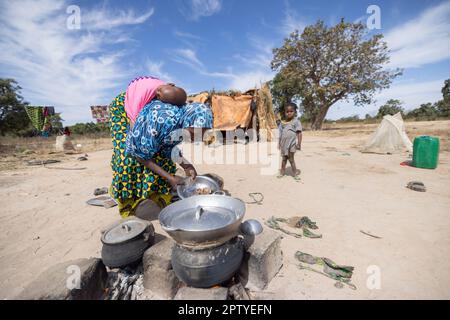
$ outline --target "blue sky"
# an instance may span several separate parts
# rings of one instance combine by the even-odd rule
[[[182,0],[164,1],[149,0],[128,2],[122,1],[68,1],[64,0],[18,1],[0,0],[0,77],[14,77],[23,88],[22,93],[26,100],[34,105],[54,105],[68,124],[92,121],[89,105],[109,104],[115,95],[125,90],[130,80],[139,75],[154,75],[183,87],[190,93],[214,88],[219,90],[234,89],[244,90],[252,88],[273,77],[270,65],[272,48],[280,46],[287,35],[295,29],[300,29],[321,19],[330,25],[337,23],[342,16],[348,21],[366,21],[370,15],[366,11],[369,5],[376,5],[380,7],[381,29],[369,32],[383,34],[392,52],[390,67],[404,67],[404,74],[395,80],[390,89],[377,94],[375,104],[355,108],[351,102],[340,102],[331,108],[327,118],[335,119],[343,116],[373,114],[383,102],[391,98],[402,99],[407,109],[440,99],[443,81],[450,77],[450,1],[293,1]],[[66,27],[73,11],[66,11],[71,4],[80,7],[80,29],[73,29]]]

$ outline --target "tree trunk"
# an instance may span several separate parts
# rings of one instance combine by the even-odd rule
[[[311,128],[313,131],[322,129],[322,125],[329,108],[329,106],[327,105],[323,105],[320,109],[318,113],[312,120],[311,124]]]

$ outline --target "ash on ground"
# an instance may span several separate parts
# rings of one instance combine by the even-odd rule
[[[143,281],[143,268],[142,264],[137,265],[139,266],[133,267],[128,266],[122,269],[108,269],[108,278],[106,287],[104,300],[140,300],[140,299],[144,292]]]

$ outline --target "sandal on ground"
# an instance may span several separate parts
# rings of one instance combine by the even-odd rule
[[[406,187],[412,190],[420,192],[426,192],[426,188],[423,182],[417,181],[412,181],[408,183]]]

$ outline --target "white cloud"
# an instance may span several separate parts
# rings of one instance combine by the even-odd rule
[[[129,25],[134,25],[143,23],[149,19],[154,13],[154,8],[151,8],[146,12],[139,16],[137,16],[133,9],[128,9],[127,11],[121,10],[108,10],[104,8],[99,8],[101,9],[97,9],[85,12],[81,9],[81,28],[85,27],[91,29],[104,30],[108,30],[112,28]]]
[[[171,52],[173,61],[183,64],[191,68],[199,74],[208,77],[226,80],[223,86],[217,86],[218,89],[233,89],[243,91],[257,87],[260,87],[261,83],[271,80],[275,73],[270,69],[270,64],[272,57],[272,49],[274,45],[266,39],[250,34],[247,38],[251,49],[244,52],[233,55],[233,58],[240,63],[238,71],[232,70],[234,69],[228,66],[224,72],[211,71],[198,57],[195,49],[178,49]]]
[[[184,45],[190,48],[195,49],[203,46],[205,43],[204,39],[199,36],[196,35],[188,32],[183,32],[178,30],[174,30],[173,33],[174,35],[177,39],[179,41]]]
[[[174,61],[179,63],[184,64],[194,69],[204,69],[204,64],[198,59],[196,51],[192,49],[184,48],[186,49],[177,49],[172,52],[172,56]]]
[[[188,7],[186,11],[184,7],[181,11],[188,19],[196,21],[203,17],[207,17],[216,14],[221,11],[222,7],[221,0],[189,0]]]
[[[177,81],[170,75],[162,70],[164,63],[162,62],[153,62],[149,59],[148,59],[145,64],[146,69],[150,75],[154,76],[166,82],[176,83]]]
[[[412,109],[418,107],[421,103],[435,102],[443,98],[442,97],[441,88],[443,87],[445,79],[438,80],[435,80],[418,82],[408,83],[410,82],[405,82],[392,85],[390,88],[385,90],[376,96],[377,102],[377,106],[384,104],[388,99],[398,99],[404,102],[405,109]]]
[[[297,30],[301,33],[305,27],[306,25],[302,20],[302,19],[296,10],[293,9],[290,5],[289,1],[286,0],[285,3],[284,18],[281,25],[280,30],[280,31],[284,36],[288,36],[289,35],[296,30]]]
[[[261,84],[272,79],[274,75],[270,72],[259,70],[254,71],[250,71],[238,73],[234,74],[230,81],[228,85],[229,88],[232,89],[244,91],[255,88],[255,87],[259,88]]]
[[[229,87],[235,89],[243,91],[257,87],[260,87],[261,83],[266,82],[273,79],[275,73],[271,70],[270,66],[273,56],[272,50],[275,46],[274,41],[261,37],[262,36],[248,35],[248,41],[250,48],[243,54],[238,54],[233,57],[244,64],[242,71],[235,73],[230,78]]]
[[[260,87],[261,83],[269,81],[273,78],[275,73],[270,69],[271,61],[273,56],[272,51],[274,43],[262,38],[258,36],[250,35],[248,38],[251,49],[244,54],[240,54],[234,55],[234,58],[244,63],[244,70],[233,74],[228,85],[230,88],[243,91],[257,87]]]
[[[208,71],[208,70],[203,62],[199,60],[197,56],[197,52],[193,49],[186,48],[184,49],[176,49],[171,52],[172,60],[178,63],[183,64],[191,68],[198,73],[202,75],[210,77],[223,78],[228,78],[233,76],[228,72],[212,72]]]
[[[140,16],[135,16],[132,11],[117,11],[113,13],[100,9],[86,10],[81,6],[81,29],[69,30],[66,26],[67,13],[66,8],[71,4],[63,0],[45,0],[39,1],[0,1],[0,62],[3,76],[15,78],[23,88],[23,94],[26,100],[35,105],[54,105],[58,112],[62,111],[62,117],[69,123],[91,120],[89,105],[108,104],[114,97],[110,94],[131,76],[132,71],[121,65],[124,54],[124,48],[118,48],[117,44],[130,41],[128,36],[117,36],[117,28],[125,25],[141,23],[147,20],[153,13],[152,9]],[[83,16],[85,23],[89,21],[90,31],[83,27]],[[109,24],[99,20],[111,18]]]
[[[450,58],[450,0],[441,4],[426,10],[420,16],[409,21],[393,29],[386,34],[385,38],[389,48],[392,52],[390,66],[395,67],[412,68],[448,59]]]
[[[191,40],[203,41],[201,37],[187,32],[183,32],[176,30],[174,31],[174,35],[180,38],[185,38]]]
[[[247,65],[255,65],[255,67],[261,68],[266,70],[270,68],[271,62],[273,55],[272,51],[274,44],[266,39],[263,39],[258,36],[248,36],[249,43],[251,47],[251,51],[244,54],[235,54],[233,57]]]
[[[261,57],[257,58],[259,61],[255,60],[252,65],[250,56],[235,56],[235,59],[240,59],[244,62],[248,60],[248,64],[244,70],[238,72],[234,72],[231,67],[226,68],[225,72],[210,71],[201,60],[200,61],[195,50],[191,49],[177,49],[172,52],[172,59],[176,62],[183,64],[191,68],[200,75],[213,78],[225,79],[226,81],[225,87],[219,87],[223,89],[234,89],[244,91],[255,87],[259,87],[261,83],[273,79],[273,74],[270,70],[270,61],[267,56],[268,51],[266,49],[266,56],[262,52]],[[262,63],[262,61],[268,62],[268,64]],[[248,68],[249,66],[254,68]]]

